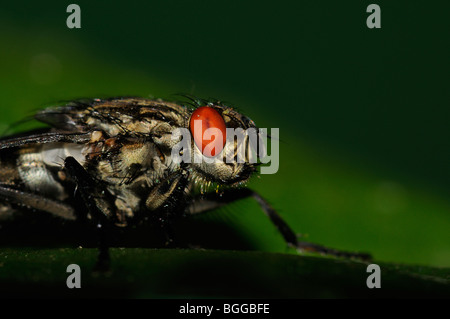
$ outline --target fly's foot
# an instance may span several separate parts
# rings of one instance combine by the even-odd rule
[[[99,252],[96,264],[94,267],[93,271],[97,273],[107,273],[111,271],[110,265],[111,266],[110,260],[109,249],[110,248],[104,247],[99,248]]]

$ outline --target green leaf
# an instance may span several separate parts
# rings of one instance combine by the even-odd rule
[[[360,298],[383,297],[408,298],[413,297],[450,297],[450,270],[437,268],[380,263],[381,271],[381,288],[369,289],[366,284],[368,263],[359,261],[317,256],[247,251],[234,251],[166,249],[118,248],[111,249],[111,271],[104,273],[93,272],[98,251],[90,248],[68,249],[21,249],[2,249],[0,253],[0,296],[53,297],[114,297],[137,298],[326,298]],[[78,264],[81,269],[81,289],[68,289],[65,281],[69,275],[66,271],[68,264]]]

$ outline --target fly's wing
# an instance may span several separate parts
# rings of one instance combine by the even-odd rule
[[[88,100],[81,100],[76,102],[71,102],[64,106],[50,107],[37,112],[35,115],[35,119],[44,123],[48,124],[54,128],[67,132],[87,132],[87,125],[83,121],[84,114],[92,105],[92,101]]]

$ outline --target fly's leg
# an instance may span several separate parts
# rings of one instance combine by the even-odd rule
[[[183,203],[180,199],[185,196],[185,189],[188,183],[188,179],[189,173],[185,170],[182,169],[169,175],[153,188],[149,194],[145,202],[145,211],[153,211],[153,216],[159,220],[156,221],[163,229],[166,236],[166,246],[175,246],[172,224],[175,219],[182,217],[184,209]]]
[[[206,212],[220,207],[237,200],[251,197],[255,199],[265,213],[281,234],[288,245],[294,247],[301,252],[311,252],[347,258],[356,258],[364,260],[370,260],[371,258],[370,254],[361,253],[357,253],[341,251],[302,241],[299,241],[296,234],[280,216],[268,203],[265,199],[261,197],[258,193],[248,188],[242,189],[228,189],[221,193],[210,193],[205,195],[197,196],[187,210],[187,214],[196,214]]]
[[[8,201],[17,205],[50,213],[51,214],[67,220],[75,220],[76,216],[74,211],[72,207],[66,204],[59,201],[54,200],[35,194],[13,188],[7,185],[0,185],[0,198],[4,199]]]
[[[99,271],[105,271],[109,270],[110,263],[109,248],[107,238],[107,228],[111,225],[110,215],[112,198],[108,198],[106,197],[109,193],[91,177],[76,159],[72,157],[67,157],[64,163],[64,167],[69,176],[73,179],[76,184],[76,199],[80,204],[82,212],[79,212],[85,216],[78,216],[81,218],[86,219],[88,212],[95,223],[99,238],[99,253],[97,263],[94,270]]]

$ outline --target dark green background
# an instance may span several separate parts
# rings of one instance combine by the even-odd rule
[[[280,170],[277,174],[254,179],[250,185],[265,196],[297,232],[307,235],[308,240],[342,249],[369,251],[377,260],[450,267],[450,222],[449,77],[449,4],[444,1],[376,1],[381,8],[382,29],[367,29],[366,24],[368,1],[148,1],[144,2],[76,1],[82,12],[82,29],[66,28],[66,6],[74,1],[28,1],[0,4],[0,128],[4,129],[39,108],[63,100],[84,97],[132,95],[174,98],[171,94],[182,92],[229,101],[262,127],[279,127],[281,138]],[[252,201],[244,201],[213,215],[246,234],[258,250],[286,252],[281,238]]]

